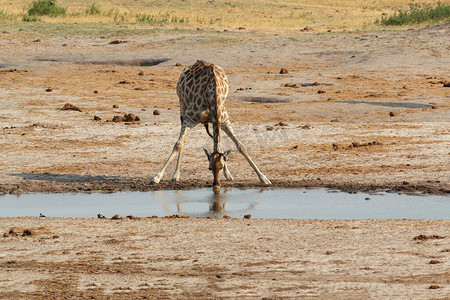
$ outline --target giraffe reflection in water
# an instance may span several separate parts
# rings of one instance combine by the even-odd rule
[[[223,193],[219,190],[213,190],[213,193],[206,197],[204,200],[196,201],[195,202],[200,203],[204,203],[209,205],[208,210],[204,210],[200,211],[196,210],[195,212],[183,210],[183,203],[193,203],[193,201],[181,195],[181,191],[177,191],[179,196],[176,201],[177,213],[181,215],[192,217],[208,217],[219,218],[223,217],[227,215],[231,215],[242,214],[250,212],[256,208],[258,204],[257,202],[252,202],[246,203],[247,206],[241,209],[237,209],[227,210],[226,206],[227,204],[227,197],[228,189],[224,189]],[[167,204],[163,207],[170,213],[174,213]]]

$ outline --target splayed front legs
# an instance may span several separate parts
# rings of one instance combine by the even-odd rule
[[[172,152],[160,171],[155,175],[151,181],[152,184],[156,184],[159,183],[162,178],[167,167],[173,159],[174,158],[177,153],[179,155],[178,156],[176,168],[173,176],[172,181],[179,181],[180,175],[180,169],[183,147],[184,149],[184,144],[187,137],[188,131],[189,133],[190,128],[183,125],[181,129],[179,138],[175,144]]]
[[[257,174],[261,182],[265,184],[270,185],[271,183],[264,174],[261,173],[261,172],[251,158],[248,153],[245,146],[243,145],[235,135],[233,130],[229,121],[226,121],[228,122],[222,124],[221,128],[233,141],[235,143],[238,150],[246,159]]]

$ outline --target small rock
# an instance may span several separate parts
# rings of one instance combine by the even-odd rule
[[[33,231],[28,229],[25,229],[23,232],[22,236],[29,236],[33,235]]]
[[[117,115],[113,117],[112,122],[122,122],[122,117],[121,116],[117,116]]]
[[[311,130],[312,126],[311,128],[311,125],[307,124],[304,125],[299,128],[306,130]]]
[[[279,73],[280,74],[288,74],[288,70],[286,68],[282,68]]]
[[[371,198],[367,197],[364,199],[367,201],[371,200]]]
[[[78,107],[69,103],[67,103],[60,109],[63,110],[70,110],[77,111],[81,112],[82,110]]]
[[[321,94],[327,93],[323,90],[320,90],[316,93]]]
[[[331,119],[330,122],[342,122],[342,120],[338,118],[333,118],[335,119]]]
[[[93,120],[97,121],[101,121],[101,118],[100,117],[95,115],[93,119]]]
[[[175,66],[181,67],[182,65],[183,64],[177,63],[176,62]]]
[[[438,264],[442,262],[438,260],[437,260],[432,260],[428,263],[431,264]]]
[[[246,30],[246,28],[244,27],[239,27],[238,30]]]
[[[443,85],[443,87],[450,87],[450,82],[445,82]]]
[[[127,41],[119,40],[115,40],[113,41],[112,41],[108,44],[114,44],[112,45],[118,44],[127,43]]]
[[[430,284],[429,289],[437,289],[442,288],[438,285],[431,285]]]
[[[115,105],[114,103],[113,108],[119,108],[119,107],[116,103]]]
[[[48,88],[47,87],[46,92],[52,92],[53,91],[52,88]]]
[[[268,126],[265,128],[269,131],[272,131],[274,128],[272,126]]]
[[[245,220],[246,219],[250,219],[251,218],[251,214],[247,214],[243,216]]]
[[[141,70],[138,74],[139,76],[143,76],[144,74],[143,70],[142,72]]]
[[[160,111],[158,110],[154,110],[153,113],[153,115],[160,115]]]
[[[117,214],[115,215],[110,219],[115,220],[120,220],[123,218],[119,215]]]
[[[394,115],[395,117],[396,113],[391,111],[390,113],[389,111],[389,116],[393,117]]]
[[[432,104],[431,109],[438,109],[438,106],[437,105],[433,105]]]
[[[419,240],[423,241],[433,239],[444,239],[444,237],[443,236],[435,235],[426,235],[420,234],[422,235],[419,235],[413,238],[415,240]]]
[[[95,89],[93,93],[95,94],[98,94],[98,91],[96,90]]]
[[[122,120],[125,122],[135,122],[140,121],[140,118],[139,117],[134,115],[135,114],[129,113],[131,114],[125,114]]]
[[[284,122],[280,122],[275,125],[280,126],[284,127],[289,125],[288,124]]]

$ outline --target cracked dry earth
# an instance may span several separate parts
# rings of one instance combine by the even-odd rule
[[[18,31],[0,33],[0,191],[4,193],[150,190],[160,188],[189,188],[211,186],[211,175],[201,147],[210,148],[213,143],[200,126],[190,133],[186,145],[179,184],[170,183],[171,167],[159,187],[148,184],[168,156],[179,133],[179,114],[175,86],[183,68],[199,59],[213,62],[223,67],[230,81],[230,93],[227,105],[235,130],[262,171],[278,187],[330,187],[353,191],[386,190],[448,195],[450,188],[449,156],[450,152],[449,91],[449,29],[447,25],[406,32],[277,33],[251,32],[151,32],[147,35],[129,36],[124,43],[110,44],[117,37],[75,36],[35,36]],[[354,298],[445,299],[449,294],[449,222],[444,220],[426,221],[398,220],[338,221],[166,219],[112,220],[48,218],[0,218],[0,298],[12,299],[135,298],[310,297],[348,299]],[[235,182],[223,182],[224,186],[252,187],[261,185],[244,158],[234,151],[228,163]],[[226,138],[224,148],[235,148]],[[440,238],[413,239],[421,235]],[[289,72],[279,74],[282,67]]]

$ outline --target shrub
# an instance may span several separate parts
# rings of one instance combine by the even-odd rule
[[[96,4],[94,1],[90,7],[86,9],[86,14],[89,15],[97,15],[101,14],[101,10],[100,9]]]
[[[45,16],[43,15],[55,17],[58,16],[64,16],[66,13],[66,9],[62,7],[60,7],[56,4],[56,0],[36,0],[38,1],[33,1],[29,10],[28,9],[28,14],[30,17],[33,16]]]
[[[40,22],[41,20],[42,19],[36,16],[24,15],[23,17],[23,21],[26,22]]]
[[[400,10],[392,16],[388,17],[382,17],[381,20],[376,20],[383,25],[391,25],[396,26],[400,25],[417,23],[421,23],[429,21],[439,21],[443,20],[446,21],[450,20],[450,5],[444,4],[439,1],[435,7],[429,5],[425,6],[410,4],[410,8],[409,11],[404,11]]]

